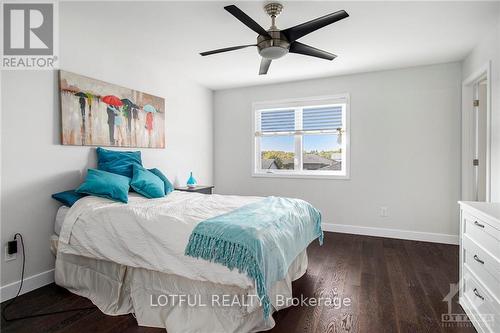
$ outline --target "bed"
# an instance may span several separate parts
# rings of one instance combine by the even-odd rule
[[[57,284],[91,300],[101,311],[109,315],[119,315],[133,313],[139,325],[144,326],[166,328],[169,333],[184,332],[253,332],[271,329],[275,324],[272,316],[265,318],[262,311],[262,305],[252,297],[256,292],[255,283],[245,274],[216,263],[184,255],[192,230],[202,221],[225,214],[259,201],[260,197],[212,195],[174,191],[164,198],[147,199],[137,194],[130,193],[128,205],[93,196],[88,196],[77,201],[71,208],[61,207],[56,216],[52,246],[56,254],[55,280]],[[283,309],[286,305],[276,302],[278,295],[283,299],[292,297],[291,282],[301,277],[307,269],[307,255],[305,249],[294,258],[283,280],[275,281],[268,292],[273,311]]]

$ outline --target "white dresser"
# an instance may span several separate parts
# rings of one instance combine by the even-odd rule
[[[459,302],[473,323],[477,331],[481,333],[500,332],[500,203],[472,202],[460,202],[460,289]]]

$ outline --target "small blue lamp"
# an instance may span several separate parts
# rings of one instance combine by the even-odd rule
[[[194,173],[190,172],[190,176],[188,180],[187,181],[187,187],[192,188],[196,187],[197,183],[195,177],[194,179],[193,174]]]

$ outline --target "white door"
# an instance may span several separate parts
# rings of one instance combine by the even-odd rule
[[[473,129],[474,133],[473,137],[474,143],[474,166],[473,170],[474,174],[474,200],[479,201],[486,201],[487,197],[487,188],[486,183],[487,179],[486,175],[487,169],[486,170],[487,132],[487,83],[486,79],[483,79],[474,84],[474,110]]]

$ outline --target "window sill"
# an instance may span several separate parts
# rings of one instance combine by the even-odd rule
[[[285,178],[308,179],[327,179],[346,180],[350,179],[349,175],[345,175],[327,174],[323,175],[319,174],[314,174],[298,173],[294,174],[286,173],[271,173],[253,172],[251,177],[274,178]]]

